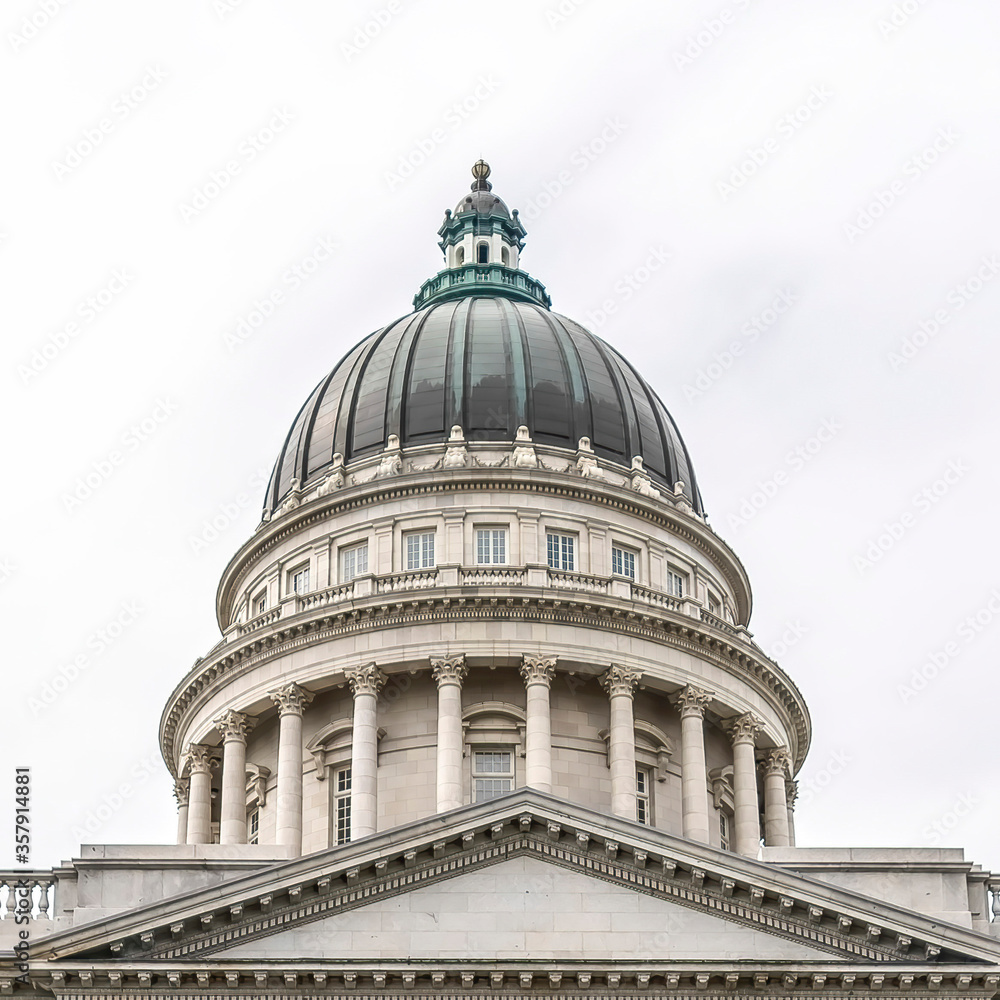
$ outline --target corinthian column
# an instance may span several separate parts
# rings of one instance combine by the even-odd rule
[[[610,710],[609,743],[608,748],[612,787],[612,797],[611,806],[613,814],[634,821],[637,817],[636,788],[636,767],[633,699],[635,686],[641,677],[641,673],[626,666],[613,664],[600,680],[609,696]]]
[[[756,735],[762,728],[762,723],[753,714],[747,713],[733,720],[729,726],[729,735],[733,746],[734,768],[734,797],[735,801],[734,830],[735,852],[756,858],[760,845],[760,826],[755,754]]]
[[[181,778],[174,783],[174,794],[178,804],[177,844],[185,844],[187,840],[187,834],[189,803],[189,779]]]
[[[377,828],[377,696],[386,679],[374,662],[346,672],[354,698],[353,732],[352,739],[351,812],[352,841],[375,833]]]
[[[707,776],[703,725],[705,706],[712,698],[712,693],[689,685],[681,690],[674,698],[681,717],[682,821],[683,835],[690,839],[708,843],[710,839]]]
[[[788,826],[789,846],[796,847],[796,841],[794,815],[794,808],[798,793],[798,782],[794,780],[790,779],[786,782],[786,795],[788,819]]]
[[[460,654],[451,657],[431,659],[432,674],[438,686],[437,751],[437,812],[443,812],[460,807],[464,803],[462,772],[462,684],[467,672],[464,655]]]
[[[220,844],[246,844],[247,830],[246,801],[246,737],[254,722],[245,714],[229,710],[213,721],[223,738],[223,762],[220,819]]]
[[[302,847],[302,802],[303,798],[302,749],[302,717],[304,709],[313,699],[313,694],[294,683],[289,683],[268,694],[278,709],[279,716],[276,803],[276,844],[292,847],[295,856],[300,856]]]
[[[203,745],[189,744],[185,757],[189,772],[189,797],[188,820],[185,842],[189,844],[204,844],[212,842],[211,819],[211,764],[210,747]]]
[[[788,808],[786,798],[786,781],[791,757],[783,746],[769,751],[764,761],[765,841],[766,846],[783,847],[790,846],[788,819]]]
[[[539,657],[524,655],[522,661],[521,672],[526,688],[526,728],[525,745],[526,749],[525,784],[544,792],[552,792],[551,758],[550,684],[555,671],[556,657]]]

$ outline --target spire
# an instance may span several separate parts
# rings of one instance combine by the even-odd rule
[[[426,282],[414,299],[414,307],[419,308],[434,300],[475,295],[497,295],[534,302],[548,308],[551,302],[542,285],[518,267],[526,233],[515,209],[512,213],[503,200],[493,193],[493,186],[489,179],[491,167],[484,159],[478,159],[471,169],[473,180],[469,193],[461,199],[454,210],[447,210],[438,234],[441,238],[439,245],[445,256],[445,270]]]

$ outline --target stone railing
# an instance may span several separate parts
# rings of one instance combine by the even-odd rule
[[[470,293],[470,287],[483,288],[491,292],[541,304],[547,308],[551,305],[551,301],[542,284],[525,272],[498,264],[482,264],[472,263],[445,270],[425,282],[413,300],[414,308],[419,309],[431,301],[465,296]]]
[[[34,920],[49,920],[54,910],[54,890],[55,880],[52,870],[35,870],[25,869],[20,871],[14,870],[0,871],[0,921],[13,921],[16,913],[26,913]]]
[[[319,606],[338,603],[342,601],[350,600],[354,595],[354,582],[352,581],[323,590],[299,596],[298,605],[298,610],[303,611]]]
[[[684,612],[682,600],[663,592],[656,591],[631,583],[632,600],[680,613]]]
[[[244,635],[265,627],[277,621],[281,618],[281,608],[277,607],[258,616],[246,623],[239,626],[239,634]]]
[[[526,570],[501,566],[485,566],[460,570],[460,584],[468,586],[520,586],[524,584],[526,576]]]
[[[554,587],[576,591],[607,595],[609,588],[609,579],[572,572],[555,570],[550,568],[548,572],[549,583]]]
[[[393,574],[375,578],[375,592],[381,594],[409,590],[433,588],[437,583],[438,572],[436,568],[431,570],[421,571],[413,571],[397,574]]]
[[[708,624],[730,635],[738,635],[737,628],[730,623],[703,609],[700,612],[700,620],[704,623]]]

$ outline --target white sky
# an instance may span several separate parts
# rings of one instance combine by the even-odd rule
[[[907,0],[891,26],[892,0],[571,3],[529,3],[177,0],[169,4],[72,0],[46,16],[44,1],[10,0],[0,18],[0,88],[7,97],[0,246],[4,467],[1,605],[5,634],[3,764],[11,811],[13,766],[33,767],[35,866],[76,855],[79,842],[171,842],[175,808],[155,740],[161,707],[177,681],[218,639],[213,599],[220,571],[257,522],[265,480],[293,416],[312,387],[361,336],[409,311],[412,294],[440,265],[435,229],[470,184],[469,165],[481,155],[491,161],[496,192],[521,213],[530,234],[522,265],[547,285],[557,311],[584,322],[634,360],[674,413],[693,456],[712,524],[743,558],[755,587],[754,635],[797,682],[811,707],[815,733],[798,814],[800,845],[964,846],[974,860],[1000,868],[995,722],[1000,625],[1000,524],[996,515],[1000,280],[955,293],[980,270],[997,280],[999,175],[1000,9],[990,0]],[[284,295],[268,319],[234,350],[224,340],[273,291]],[[889,357],[939,311],[940,331],[895,371]],[[283,277],[325,238],[338,246],[296,289]],[[922,691],[901,694],[914,672],[950,642],[953,656]],[[120,459],[83,503],[66,504],[75,484],[117,451]],[[77,656],[86,667],[41,711],[31,701]],[[741,331],[783,291],[794,304],[753,340]],[[892,521],[903,526],[869,568],[855,562]],[[194,551],[205,521],[229,508],[219,539]],[[120,805],[82,837],[77,831],[124,784]],[[774,495],[738,524],[740,508],[781,473]],[[625,283],[651,255],[670,258],[631,291]],[[385,22],[362,49],[353,39],[378,10]],[[725,371],[708,366],[735,341],[743,350]],[[119,638],[102,650],[99,632],[120,617]],[[106,289],[99,313],[85,303]]]

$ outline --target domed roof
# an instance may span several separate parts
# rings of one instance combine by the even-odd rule
[[[478,160],[471,170],[475,179],[470,191],[456,206],[453,214],[458,215],[469,212],[473,212],[483,216],[497,215],[506,218],[511,218],[511,214],[507,206],[502,199],[492,193],[492,185],[488,180],[491,171],[489,165],[484,160]]]
[[[273,472],[265,508],[273,512],[298,479],[303,486],[323,472],[339,452],[346,462],[381,451],[392,434],[405,446],[446,442],[452,425],[460,425],[469,441],[514,441],[518,426],[526,425],[534,442],[576,450],[581,437],[589,437],[596,455],[628,469],[634,456],[642,456],[647,474],[669,487],[681,480],[690,503],[700,514],[702,506],[689,456],[672,419],[660,399],[631,364],[606,343],[576,323],[535,303],[505,296],[473,292],[463,297],[433,302],[363,339],[316,387],[296,417]]]

